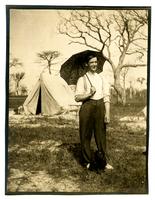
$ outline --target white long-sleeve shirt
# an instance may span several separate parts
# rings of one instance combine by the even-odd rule
[[[110,85],[101,75],[96,73],[92,74],[93,73],[87,73],[87,76],[85,75],[79,78],[77,82],[75,94],[75,96],[83,94],[87,94],[91,92],[90,91],[91,85],[95,87],[96,91],[94,95],[89,99],[92,99],[97,100],[103,98],[104,102],[110,102]],[[87,79],[89,78],[89,80]],[[90,82],[88,81],[90,80]],[[89,83],[91,82],[91,84]],[[88,75],[88,78],[87,77]]]

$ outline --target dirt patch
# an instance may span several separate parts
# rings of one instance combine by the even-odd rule
[[[17,169],[11,169],[10,172],[10,177],[8,180],[8,191],[13,192],[57,192],[80,192],[79,187],[78,185],[73,178],[73,177],[55,179],[45,171],[38,171],[32,172],[28,171],[24,171]]]
[[[146,122],[145,117],[133,116],[127,116],[125,117],[124,117],[119,120],[121,125],[121,126],[126,127],[133,131],[143,131],[145,134],[146,128]]]
[[[18,115],[14,113],[14,112],[10,110],[9,113],[9,126],[14,126],[18,125],[20,127],[25,127],[34,128],[47,126],[52,127],[62,128],[63,127],[72,127],[73,125],[76,127],[78,127],[78,117],[77,112],[67,112],[60,115],[49,116],[45,115],[30,115],[18,114]],[[53,123],[52,124],[53,120],[57,120],[57,122],[60,121],[60,122],[64,120],[65,121],[64,125],[63,123]]]

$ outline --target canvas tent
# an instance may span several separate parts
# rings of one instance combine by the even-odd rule
[[[50,75],[50,74],[46,72],[42,72],[39,79],[32,90],[29,94],[24,103],[23,106],[25,114],[38,114],[40,113],[44,115],[53,115],[62,113],[67,110],[69,110],[71,105],[76,105],[76,103],[74,99],[74,94],[70,87],[69,86],[60,76],[56,75]]]

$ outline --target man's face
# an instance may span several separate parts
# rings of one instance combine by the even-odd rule
[[[88,63],[89,69],[90,71],[94,73],[95,71],[96,73],[97,67],[97,59],[98,58],[94,57],[90,59]]]

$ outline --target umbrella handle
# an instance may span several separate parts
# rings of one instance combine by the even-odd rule
[[[87,74],[85,74],[91,86],[92,88],[93,86]]]

